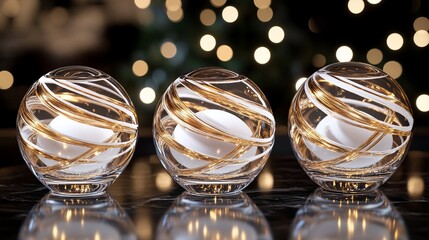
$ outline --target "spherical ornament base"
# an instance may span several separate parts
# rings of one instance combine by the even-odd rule
[[[159,102],[154,117],[153,135],[158,157],[167,171],[177,183],[191,193],[204,195],[211,194],[236,194],[246,187],[259,173],[265,164],[271,151],[274,141],[275,121],[268,102],[260,89],[249,79],[234,72],[219,68],[201,68],[176,79],[165,92]]]
[[[56,195],[75,196],[89,196],[103,194],[105,189],[116,179],[127,165],[134,152],[138,130],[137,118],[134,107],[128,95],[119,83],[108,75],[98,70],[82,66],[70,66],[54,70],[41,77],[28,91],[22,100],[17,117],[18,143],[24,159],[29,167],[37,178]]]
[[[395,80],[381,70],[368,64],[353,62],[331,64],[321,69],[308,78],[300,88],[294,97],[289,112],[288,132],[294,152],[299,162],[311,179],[324,189],[332,191],[349,193],[375,190],[385,182],[401,164],[408,149],[412,134],[413,120],[411,107],[405,92]]]

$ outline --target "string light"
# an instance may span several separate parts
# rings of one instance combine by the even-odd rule
[[[392,77],[396,79],[400,77],[402,74],[402,66],[399,62],[395,61],[388,61],[390,62],[386,62],[383,67],[383,71],[384,71]]]
[[[144,104],[148,104],[152,103],[155,99],[156,98],[156,94],[154,90],[155,89],[153,89],[149,87],[146,87],[142,89],[139,94],[140,99]]]
[[[348,3],[348,8],[350,12],[354,14],[358,14],[362,12],[364,10],[365,4],[363,0],[349,0]]]
[[[5,90],[9,89],[13,84],[14,80],[13,76],[9,71],[5,70],[1,71],[0,72],[0,89]]]
[[[161,45],[161,49],[160,49],[162,56],[169,59],[174,57],[175,56],[177,52],[177,48],[175,44],[167,41]]]
[[[404,43],[403,37],[398,33],[391,33],[387,38],[386,42],[388,47],[392,50],[399,50],[403,45],[403,41]]]
[[[383,55],[382,51],[376,48],[372,48],[374,49],[369,50],[366,55],[367,59],[368,62],[374,65],[378,64],[382,61],[383,57]]]
[[[271,56],[271,54],[268,48],[264,47],[259,47],[255,50],[254,54],[254,58],[257,63],[261,64],[265,64],[270,60]]]
[[[231,23],[235,22],[238,18],[238,11],[235,7],[231,6],[228,6],[224,8],[222,12],[222,17],[226,22]]]
[[[272,19],[273,15],[273,11],[269,6],[268,8],[260,9],[257,10],[257,18],[262,22],[268,22]]]
[[[141,9],[145,9],[149,7],[151,3],[151,0],[134,0],[135,5],[139,8]]]
[[[418,96],[416,100],[416,106],[419,111],[424,112],[428,112],[429,110],[429,95],[425,94],[422,94]]]
[[[132,70],[134,74],[135,75],[139,77],[146,75],[149,69],[148,64],[143,60],[138,60],[134,62],[132,66]]]
[[[200,38],[200,44],[201,48],[205,51],[211,51],[215,48],[216,44],[216,40],[212,35],[208,34],[207,34]]]
[[[202,24],[206,26],[210,26],[214,24],[216,20],[216,15],[214,11],[210,9],[204,9],[200,14],[200,20]]]
[[[326,63],[326,59],[324,55],[322,54],[315,54],[312,59],[312,63],[314,67],[319,68],[323,67]]]
[[[352,60],[353,56],[353,52],[351,48],[347,46],[342,46],[338,48],[336,52],[336,57],[338,61],[343,62],[348,62]]]
[[[232,48],[227,45],[223,45],[219,46],[216,52],[218,59],[225,62],[231,60],[233,56],[233,52]]]
[[[272,41],[274,43],[279,43],[284,40],[285,35],[284,30],[279,26],[274,26],[269,30],[268,34],[270,41]]]
[[[421,47],[426,47],[429,43],[429,33],[425,30],[419,30],[414,34],[413,39],[413,40],[416,46]]]

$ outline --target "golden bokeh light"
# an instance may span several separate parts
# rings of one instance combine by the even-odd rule
[[[319,68],[323,67],[326,63],[326,57],[322,54],[318,53],[320,54],[315,54],[312,59],[312,63],[314,67]]]
[[[429,19],[427,17],[423,17],[423,16],[415,19],[413,23],[413,27],[415,31],[424,30],[429,31]]]
[[[396,79],[400,77],[402,74],[402,66],[399,62],[395,61],[388,61],[390,62],[386,62],[383,67],[383,71],[390,75],[392,77]]]
[[[231,47],[227,45],[222,45],[218,47],[216,52],[218,59],[225,62],[231,60],[233,56],[233,51]]]
[[[0,71],[0,89],[5,90],[9,89],[13,84],[14,80],[14,78],[12,74],[8,71],[6,70],[2,70],[4,71]]]
[[[235,22],[238,18],[239,12],[238,14],[238,10],[234,7],[232,6],[228,6],[224,8],[222,12],[222,17],[226,22],[231,23]]]
[[[180,8],[179,9],[172,11],[168,9],[167,10],[167,17],[168,17],[170,21],[175,22],[180,22],[183,18],[184,15],[183,10],[184,9]]]
[[[415,198],[421,197],[424,191],[425,186],[424,181],[421,176],[412,176],[408,178],[407,183],[407,190],[410,197]]]
[[[404,41],[402,36],[398,33],[393,33],[389,35],[386,40],[387,46],[392,50],[399,50],[403,45]]]
[[[177,48],[175,44],[167,41],[162,44],[160,49],[162,56],[169,59],[174,57],[175,56],[177,52]]]
[[[224,6],[224,5],[226,2],[226,0],[210,0],[210,3],[215,7],[220,7]]]
[[[364,10],[365,4],[363,0],[349,0],[347,5],[350,12],[354,14],[358,14],[362,12]]]
[[[418,96],[416,100],[416,106],[419,111],[424,112],[428,112],[429,110],[429,95],[425,94],[422,94]]]
[[[172,187],[173,183],[173,182],[169,174],[164,171],[157,173],[155,179],[155,183],[158,189],[162,191],[166,191],[170,189]]]
[[[255,6],[259,9],[264,9],[270,7],[271,3],[271,0],[253,0]]]
[[[308,78],[304,77],[302,77],[298,79],[295,84],[295,88],[297,91],[306,80]]]
[[[282,42],[285,36],[285,33],[283,29],[279,26],[275,26],[271,27],[268,33],[268,36],[271,42],[275,43],[279,43]]]
[[[172,11],[176,11],[180,9],[181,9],[182,5],[182,1],[180,0],[166,0],[165,2],[165,6],[167,10]]]
[[[151,0],[134,0],[135,5],[139,8],[141,9],[145,9],[149,7],[151,3]]]
[[[336,57],[338,61],[343,62],[348,62],[352,60],[353,56],[353,52],[351,48],[347,46],[342,46],[338,48],[336,52]]]
[[[200,16],[200,20],[202,24],[206,26],[210,26],[214,24],[216,20],[216,15],[214,11],[210,9],[205,9],[201,11]]]
[[[273,16],[273,11],[269,6],[268,8],[260,9],[257,10],[257,17],[259,21],[263,22],[267,22],[271,20]]]
[[[200,38],[200,44],[201,48],[205,51],[211,51],[215,48],[216,44],[216,40],[213,35],[207,34]]]
[[[383,55],[382,51],[376,48],[373,48],[368,51],[366,56],[368,63],[370,63],[374,65],[378,64],[382,61],[383,57]]]
[[[49,16],[49,18],[52,23],[56,26],[63,26],[67,22],[69,18],[69,14],[67,10],[65,8],[61,7],[55,7],[50,11]]]
[[[258,177],[257,181],[259,189],[263,191],[268,191],[272,189],[274,185],[274,178],[272,173],[268,171],[263,171]]]
[[[265,64],[269,61],[271,57],[271,53],[269,49],[265,47],[259,47],[255,50],[254,54],[254,58],[257,63],[261,64]]]
[[[374,5],[379,3],[382,1],[380,0],[367,0],[367,2]]]
[[[148,104],[152,103],[155,99],[156,98],[156,94],[154,90],[155,89],[153,89],[149,87],[146,87],[142,89],[139,94],[140,99],[144,104]]]
[[[135,75],[139,77],[146,75],[149,69],[148,64],[143,60],[138,60],[134,62],[132,66],[132,70],[134,74]]]
[[[416,46],[420,47],[424,47],[428,46],[429,42],[429,33],[425,30],[419,30],[416,32],[415,33],[413,37],[413,40]]]

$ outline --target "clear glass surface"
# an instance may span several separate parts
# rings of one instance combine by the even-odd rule
[[[379,190],[363,194],[342,194],[325,191],[319,188],[309,196],[305,205],[298,210],[294,220],[290,239],[310,240],[315,239],[380,239],[405,240],[409,239],[405,224],[401,216],[392,205],[386,196]]]
[[[54,70],[41,77],[28,91],[22,100],[17,117],[17,138],[22,155],[28,166],[37,178],[55,194],[70,196],[77,196],[102,194],[106,188],[116,179],[126,166],[134,152],[138,130],[138,123],[134,107],[128,95],[119,83],[108,75],[98,70],[82,66],[70,66]]]
[[[69,198],[51,194],[47,194],[30,212],[27,218],[21,228],[18,239],[107,239],[136,240],[137,236],[132,221],[116,202],[113,198],[106,194],[94,197],[78,198]]]
[[[390,177],[400,165],[408,148],[412,133],[413,121],[412,110],[408,99],[403,89],[392,77],[375,67],[367,64],[355,62],[331,64],[321,69],[308,78],[299,89],[294,97],[290,107],[289,114],[288,132],[295,155],[300,164],[312,180],[324,189],[339,192],[357,192],[368,191],[376,189]]]
[[[199,196],[185,192],[179,196],[160,222],[157,229],[157,239],[254,239],[267,240],[272,238],[269,226],[265,218],[258,208],[246,194],[242,193],[232,196]]]
[[[261,90],[249,79],[229,70],[217,68],[201,68],[176,79],[165,92],[159,102],[153,120],[153,135],[158,157],[165,168],[175,181],[187,190],[195,194],[234,194],[246,187],[259,173],[265,164],[272,149],[274,141],[275,121],[269,104]]]

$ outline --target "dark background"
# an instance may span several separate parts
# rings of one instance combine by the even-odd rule
[[[415,20],[420,17],[429,18],[429,1],[409,0],[382,1],[376,5],[364,0],[365,7],[360,14],[352,14],[348,8],[348,1],[292,1],[272,0],[270,6],[274,15],[268,23],[258,20],[257,13],[258,9],[253,1],[228,1],[219,7],[207,0],[179,1],[184,17],[179,21],[171,21],[166,14],[166,1],[152,0],[148,8],[140,9],[133,0],[118,1],[114,0],[57,0],[0,0],[0,71],[9,71],[13,76],[13,86],[0,92],[1,128],[14,128],[18,106],[27,89],[44,74],[59,67],[69,65],[84,65],[99,69],[109,74],[122,84],[134,102],[142,129],[151,129],[153,111],[159,98],[171,82],[181,75],[200,67],[217,66],[227,68],[249,77],[263,90],[272,107],[280,130],[285,129],[289,106],[295,92],[295,82],[302,77],[307,77],[323,66],[338,61],[335,54],[339,46],[348,45],[353,51],[352,61],[368,62],[366,52],[375,47],[383,52],[382,62],[374,65],[382,69],[387,62],[396,61],[402,66],[402,74],[396,79],[406,92],[413,107],[416,127],[425,128],[429,123],[426,119],[428,114],[417,109],[416,100],[419,95],[429,93],[429,79],[427,72],[429,65],[429,46],[419,47],[412,41],[416,30],[413,26]],[[272,54],[268,64],[258,64],[252,55],[258,46],[266,46]],[[395,32],[401,34],[404,40],[403,46],[397,51],[389,49],[386,43],[387,36]],[[225,43],[233,49],[233,58],[225,63],[216,56],[216,48]],[[285,39],[277,44],[270,41],[267,32],[273,26],[281,26],[285,32]],[[178,50],[174,58],[166,59],[160,52],[160,46],[166,41],[174,42]],[[152,87],[156,93],[156,101],[145,105],[139,98],[139,91],[145,87]],[[212,34],[217,40],[215,49],[208,52],[202,50],[199,43],[204,34]],[[222,20],[222,10],[227,6],[234,6],[239,12],[238,19],[231,24]],[[203,25],[200,20],[200,14],[203,9],[212,9],[216,14],[216,22],[210,26]],[[149,68],[146,76],[133,75],[132,66],[136,60],[144,60]],[[314,64],[313,59],[316,54],[321,54],[326,58],[323,65]],[[424,30],[429,30],[429,23]]]

